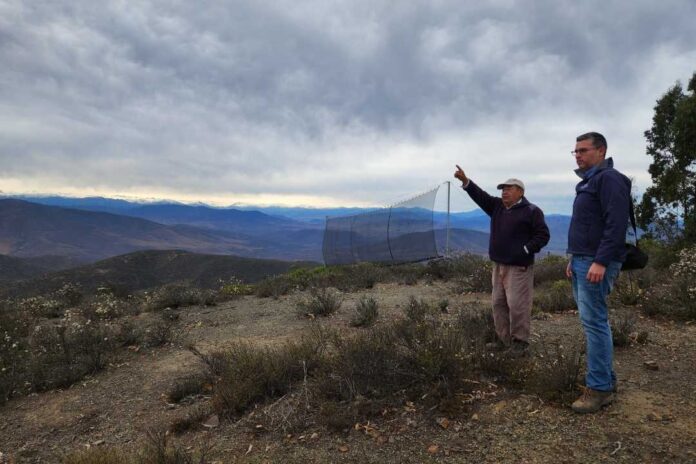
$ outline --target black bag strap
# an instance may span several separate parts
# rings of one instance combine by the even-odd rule
[[[636,222],[634,208],[633,202],[631,198],[630,203],[630,205],[629,216],[632,227],[634,231],[634,236],[636,245],[637,247],[638,241]]]

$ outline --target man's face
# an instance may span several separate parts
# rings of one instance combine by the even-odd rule
[[[590,139],[586,139],[578,142],[576,142],[575,151],[574,155],[578,166],[581,170],[586,170],[600,163],[604,158],[606,150],[604,147],[598,149],[594,147]]]
[[[521,188],[515,185],[505,185],[502,189],[502,199],[505,206],[508,207],[515,204],[523,196],[524,192]]]

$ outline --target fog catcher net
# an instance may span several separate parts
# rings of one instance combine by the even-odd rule
[[[359,262],[403,263],[425,260],[438,256],[434,225],[434,207],[439,187],[432,190],[387,208],[349,216],[327,218],[323,243],[323,257],[326,265],[352,264]]]

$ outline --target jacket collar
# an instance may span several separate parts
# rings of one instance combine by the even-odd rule
[[[584,170],[580,169],[577,169],[574,171],[581,179],[586,180],[588,179],[600,171],[609,168],[613,168],[613,161],[612,157],[604,159],[598,164],[589,169]]]
[[[525,206],[529,204],[529,201],[523,195],[518,202],[512,205],[508,208],[506,209],[511,209],[520,207]]]

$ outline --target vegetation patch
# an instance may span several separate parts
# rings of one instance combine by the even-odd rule
[[[355,327],[364,327],[371,326],[378,319],[378,304],[376,298],[369,296],[363,296],[357,301],[355,308],[355,313],[351,321],[351,325]]]

